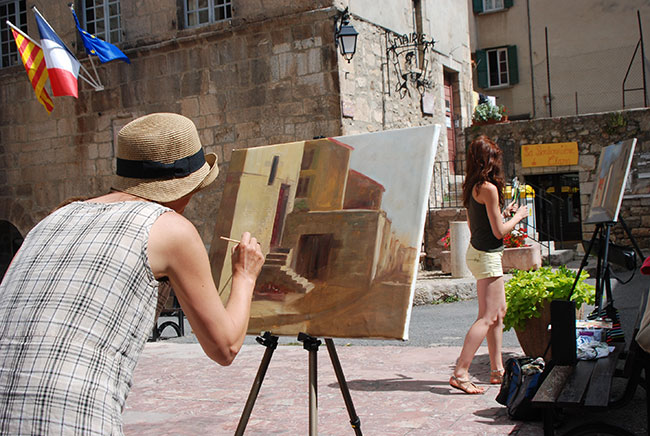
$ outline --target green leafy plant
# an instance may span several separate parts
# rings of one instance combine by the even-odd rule
[[[506,111],[505,107],[501,105],[495,106],[488,102],[489,103],[482,103],[476,106],[472,118],[474,122],[487,122],[492,120],[497,121],[505,121],[506,117]]]
[[[615,134],[618,130],[627,126],[627,121],[621,112],[616,112],[611,115],[609,119],[605,128],[604,129],[606,133],[611,134]]]
[[[545,303],[555,299],[568,299],[577,274],[577,272],[562,266],[554,270],[549,267],[543,267],[533,271],[524,271],[518,270],[513,273],[513,277],[505,283],[507,310],[504,320],[504,330],[517,329],[523,329],[527,320],[533,318],[539,318]],[[580,308],[582,304],[593,304],[595,299],[595,287],[585,282],[589,276],[587,272],[583,270],[570,299],[576,302],[576,309]]]

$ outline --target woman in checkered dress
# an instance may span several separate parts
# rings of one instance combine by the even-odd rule
[[[253,288],[264,258],[256,239],[246,232],[233,250],[233,270],[231,295],[226,305],[222,304],[213,280],[206,250],[195,227],[181,215],[192,195],[215,180],[218,171],[214,154],[204,155],[195,126],[189,119],[175,114],[151,114],[128,123],[118,134],[117,180],[111,193],[85,201],[74,202],[58,209],[34,227],[27,236],[0,284],[0,435],[122,435],[121,413],[132,382],[132,373],[153,325],[157,311],[172,287],[201,345],[208,356],[223,366],[230,364],[241,347],[247,327]]]

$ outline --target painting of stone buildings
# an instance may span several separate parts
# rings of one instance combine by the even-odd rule
[[[227,300],[230,291],[232,243],[222,240],[220,236],[238,239],[244,231],[250,231],[260,242],[267,258],[255,287],[249,324],[249,335],[269,331],[277,335],[295,335],[302,332],[319,337],[350,337],[407,339],[409,320],[439,126],[428,126],[251,148],[233,151],[210,249],[212,272],[223,300]]]

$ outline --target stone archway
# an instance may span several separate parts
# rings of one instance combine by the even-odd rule
[[[0,220],[0,281],[2,279],[14,256],[22,244],[24,238],[13,224],[8,221]]]

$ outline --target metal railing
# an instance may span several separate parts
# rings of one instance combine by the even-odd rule
[[[462,186],[465,176],[465,160],[458,159],[451,161],[440,161],[434,163],[432,194],[430,197],[429,209],[460,208],[464,207],[462,200]]]

